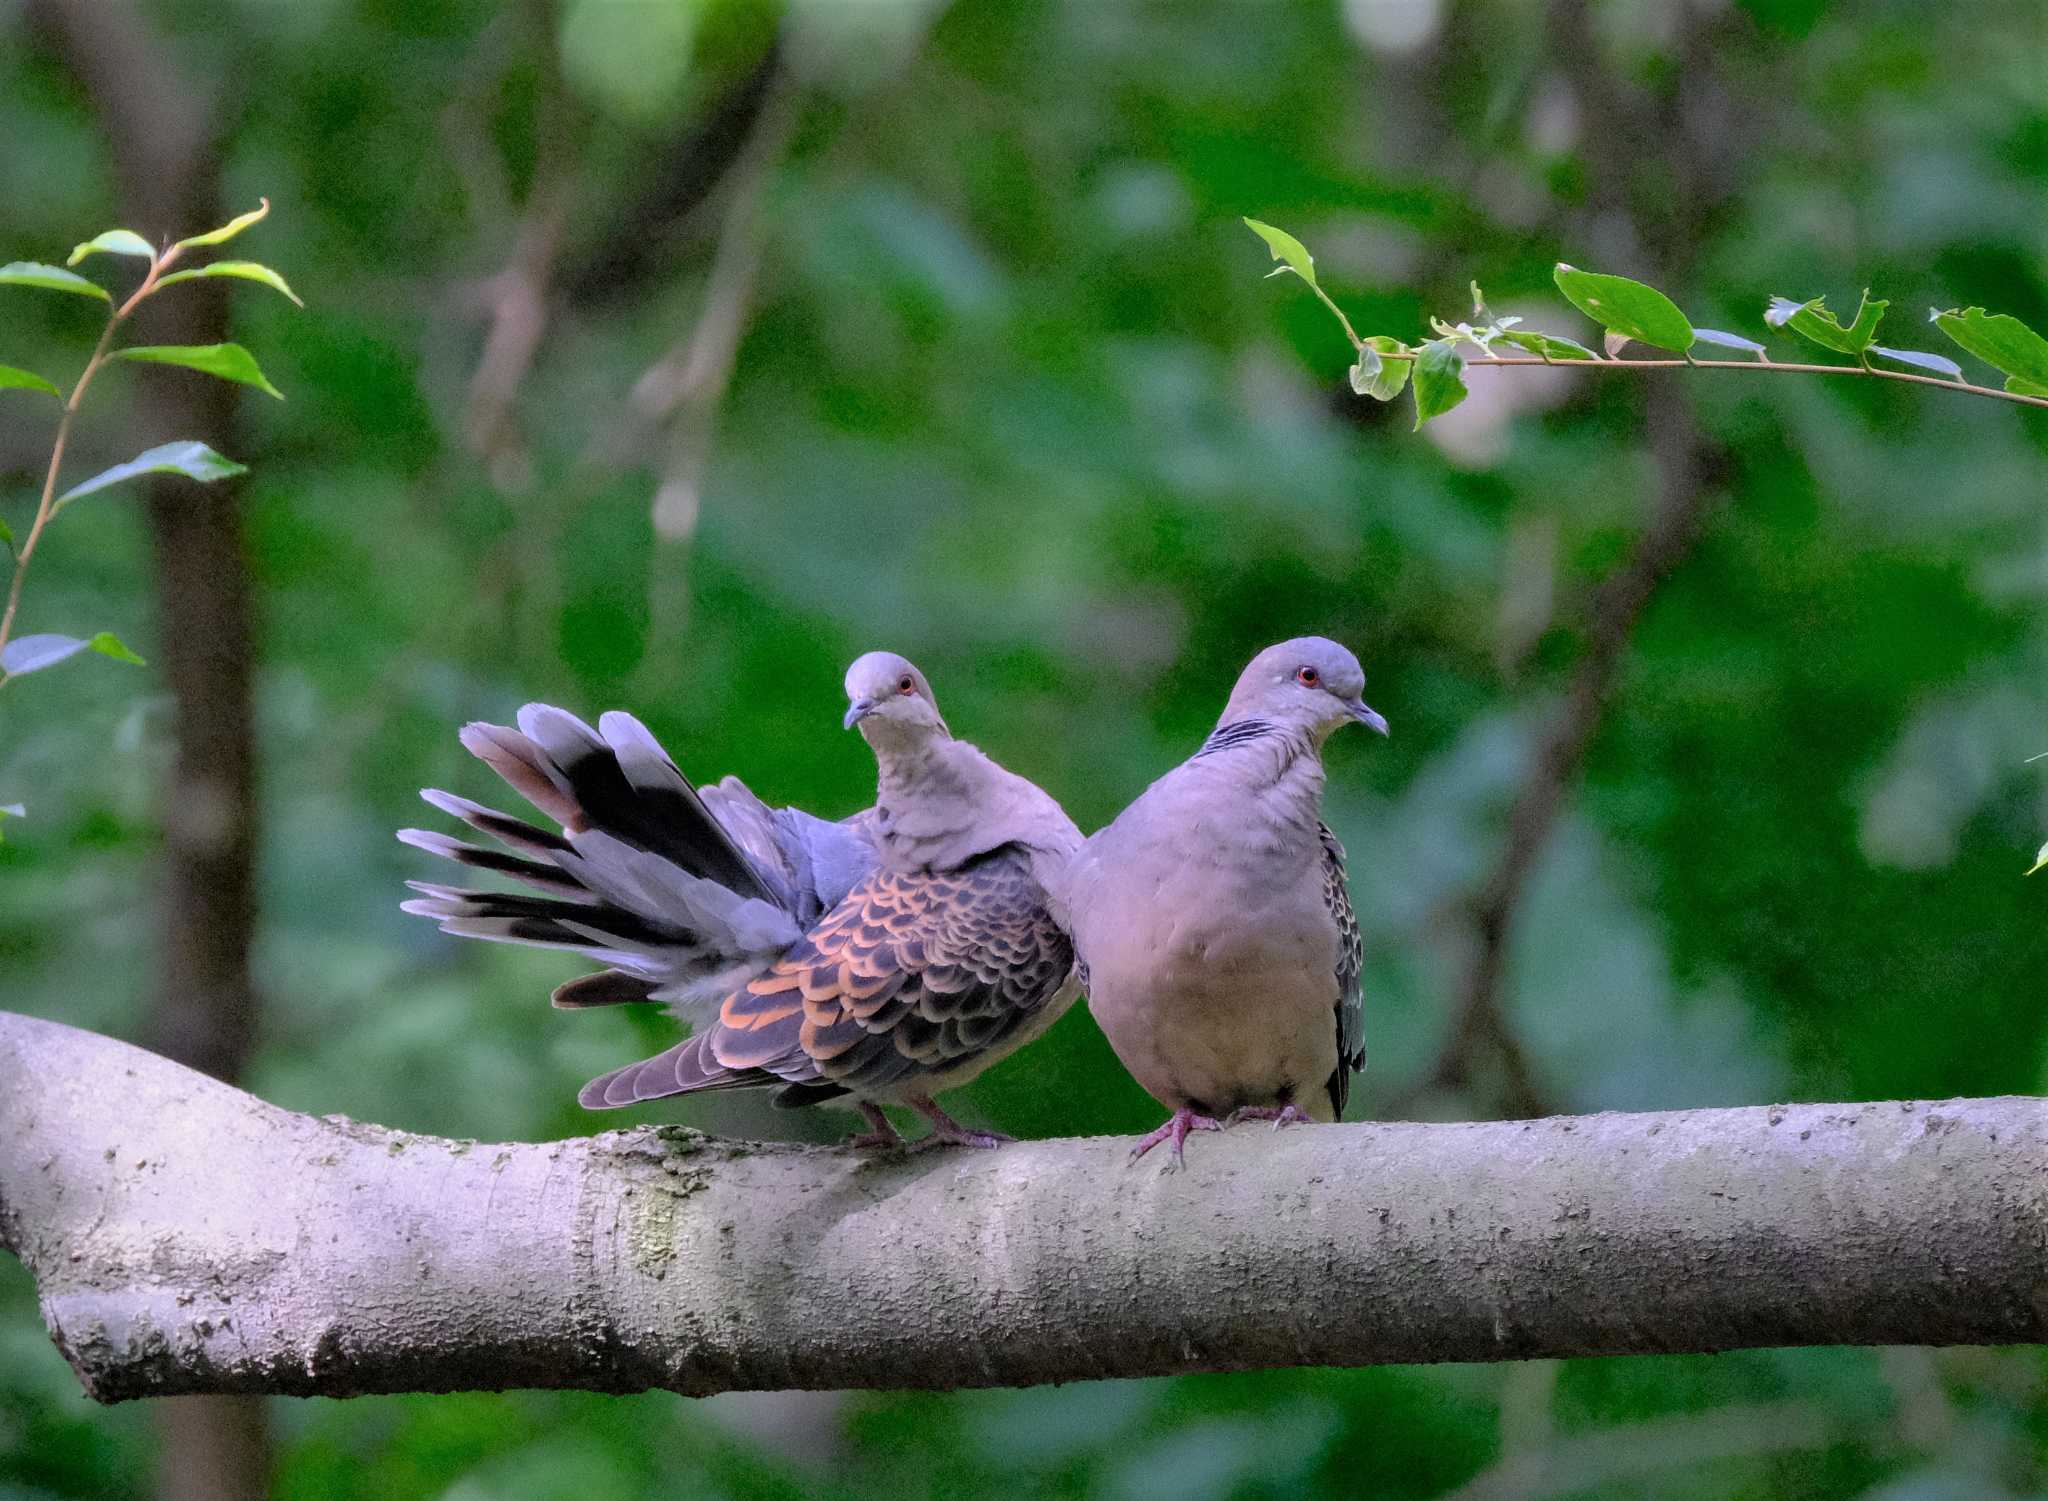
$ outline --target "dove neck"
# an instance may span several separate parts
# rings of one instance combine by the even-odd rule
[[[864,729],[877,761],[879,787],[884,794],[924,791],[940,772],[943,760],[940,747],[949,739],[928,726],[877,725],[871,730],[864,723]]]
[[[1227,781],[1236,790],[1250,793],[1269,817],[1285,825],[1312,832],[1318,827],[1326,774],[1320,753],[1321,736],[1297,727],[1254,719],[1224,722],[1190,764]]]
[[[954,846],[973,826],[971,785],[960,757],[950,753],[954,743],[934,734],[874,736],[878,775],[876,807],[878,846],[885,867],[901,870],[951,864],[960,852]]]

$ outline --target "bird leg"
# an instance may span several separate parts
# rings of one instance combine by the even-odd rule
[[[850,1136],[845,1144],[855,1149],[894,1149],[904,1147],[904,1141],[879,1107],[871,1101],[856,1101],[856,1107],[868,1123],[870,1130]]]
[[[1176,1110],[1169,1120],[1141,1139],[1132,1149],[1129,1161],[1135,1161],[1162,1141],[1171,1139],[1172,1159],[1165,1170],[1171,1171],[1184,1166],[1184,1141],[1191,1131],[1222,1131],[1224,1123],[1210,1116],[1196,1113],[1191,1107],[1183,1106]]]
[[[1227,1119],[1226,1125],[1234,1125],[1242,1120],[1272,1120],[1276,1130],[1292,1124],[1313,1124],[1313,1117],[1292,1102],[1279,1106],[1243,1106],[1234,1111]]]
[[[910,1096],[905,1102],[930,1121],[934,1128],[932,1132],[910,1144],[908,1150],[916,1152],[938,1145],[956,1145],[992,1149],[1013,1141],[1012,1137],[996,1132],[971,1130],[962,1126],[927,1096]]]

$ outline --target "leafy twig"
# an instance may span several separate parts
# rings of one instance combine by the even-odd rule
[[[87,640],[61,636],[13,637],[26,576],[41,538],[56,515],[71,501],[145,472],[175,472],[205,483],[246,472],[202,443],[187,441],[161,445],[60,494],[57,487],[75,420],[93,379],[110,359],[180,365],[277,394],[247,350],[235,344],[112,347],[115,334],[145,301],[169,285],[197,278],[228,277],[266,284],[296,303],[300,301],[278,273],[255,262],[225,261],[173,272],[186,252],[223,243],[268,215],[268,199],[260,207],[214,230],[157,249],[129,229],[108,230],[75,247],[64,267],[19,261],[0,268],[0,285],[18,285],[98,298],[109,303],[109,315],[92,352],[63,404],[35,515],[17,553],[0,620],[0,686],[87,649],[136,664],[142,660],[110,633],[102,632]],[[148,264],[139,286],[118,304],[102,286],[68,269],[96,253],[145,259]],[[30,372],[10,370],[9,387],[56,393],[56,386]]]
[[[1553,277],[1565,297],[1605,329],[1609,348],[1605,358],[1573,340],[1520,327],[1520,318],[1493,318],[1475,284],[1473,320],[1452,324],[1432,319],[1437,337],[1414,346],[1386,334],[1362,337],[1317,280],[1312,257],[1299,240],[1273,226],[1248,218],[1244,221],[1267,245],[1278,265],[1270,275],[1293,274],[1303,281],[1338,320],[1358,359],[1349,374],[1355,391],[1385,401],[1396,397],[1413,372],[1418,426],[1464,400],[1463,365],[1572,367],[1606,371],[1684,368],[1859,377],[1932,386],[2038,408],[2048,408],[2048,340],[2009,314],[1987,314],[1982,308],[1931,310],[1929,320],[1962,349],[2007,377],[2002,388],[1969,381],[1958,364],[1941,355],[1877,345],[1875,331],[1889,303],[1864,295],[1854,320],[1845,327],[1818,297],[1805,302],[1773,297],[1764,316],[1768,327],[1789,329],[1823,348],[1854,358],[1855,365],[1772,362],[1764,345],[1743,335],[1695,327],[1666,295],[1643,283],[1558,263]],[[1697,359],[1689,351],[1703,344],[1749,351],[1754,359]],[[1631,342],[1671,351],[1674,357],[1620,358],[1616,351]],[[1940,372],[1932,375],[1879,368],[1871,356]],[[1526,352],[1508,357],[1494,352],[1502,344]]]

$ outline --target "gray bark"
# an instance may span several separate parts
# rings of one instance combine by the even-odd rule
[[[555,1386],[606,1391],[978,1386],[1245,1368],[1718,1350],[1769,1345],[2036,1342],[2048,1337],[2048,1102],[2030,1098],[1780,1106],[1450,1125],[1248,1126],[1191,1141],[1186,1173],[1123,1164],[1128,1141],[1079,1138],[903,1158],[725,1141],[669,1126],[545,1144],[472,1144],[293,1114],[131,1046],[40,1020],[0,1013],[0,1240],[31,1268],[51,1335],[96,1399],[207,1392],[317,1394]]]

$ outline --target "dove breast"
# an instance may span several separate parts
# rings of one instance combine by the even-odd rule
[[[1324,1084],[1338,1067],[1338,1037],[1333,1022],[1342,936],[1328,914],[1320,846],[1262,828],[1259,808],[1207,799],[1178,772],[1152,789],[1076,855],[1061,896],[1085,971],[1090,1008],[1113,1048],[1138,1082],[1163,1104],[1221,1116],[1242,1106],[1294,1103],[1321,1120],[1334,1113]]]

